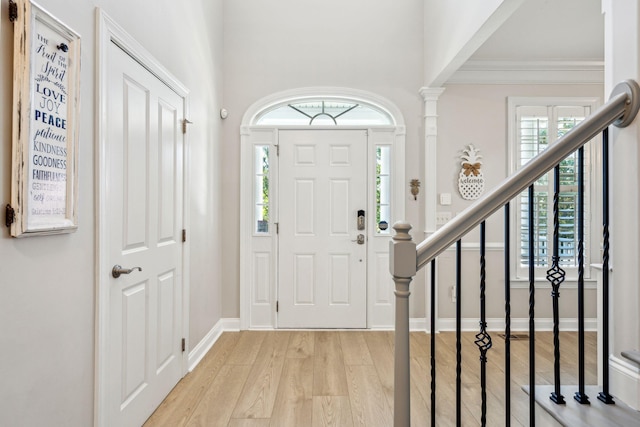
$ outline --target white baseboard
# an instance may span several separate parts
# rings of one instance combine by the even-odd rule
[[[426,331],[427,329],[427,319],[425,318],[411,318],[409,323],[410,331]]]
[[[426,318],[410,318],[409,325],[410,331],[427,331],[427,322]],[[392,331],[395,329],[395,325],[391,325],[381,326],[380,325],[376,326],[372,326],[369,330],[376,331]]]
[[[200,362],[224,331],[224,324],[223,319],[220,319],[198,344],[189,351],[188,360],[188,369],[190,373]]]
[[[609,359],[610,375],[610,391],[616,400],[620,400],[635,410],[639,410],[640,406],[640,397],[639,393],[640,381],[640,369],[636,366],[620,358],[610,355]]]
[[[188,369],[190,373],[196,367],[218,339],[223,332],[234,331],[239,331],[240,322],[238,318],[224,318],[219,320],[198,344],[189,352],[188,359]]]
[[[441,318],[437,320],[437,331],[456,331],[456,318]],[[511,320],[511,331],[529,331],[529,318],[515,318]],[[561,318],[559,327],[561,331],[578,331],[578,323],[577,319],[571,318]],[[504,331],[505,327],[505,319],[501,318],[487,318],[487,329],[490,331]],[[465,318],[461,320],[461,327],[463,331],[477,331],[479,327],[479,318]],[[535,329],[538,331],[553,331],[553,319],[549,318],[543,318],[541,319],[535,319]],[[585,319],[585,331],[594,332],[597,330],[597,318]]]
[[[226,332],[235,332],[240,331],[240,319],[238,318],[224,318],[219,321],[223,323],[223,331]]]
[[[240,318],[224,318],[219,320],[198,344],[189,352],[188,365],[189,373],[193,370],[215,343],[223,332],[240,331]],[[426,318],[410,318],[410,331],[427,331],[427,322]],[[437,320],[438,331],[455,331],[455,319],[442,318]],[[517,318],[511,320],[511,331],[528,331],[528,319],[522,318]],[[498,318],[491,318],[487,320],[488,331],[504,331],[504,319]],[[577,319],[560,319],[560,329],[564,331],[577,331]],[[552,331],[553,324],[552,319],[536,319],[536,330],[543,331]],[[461,321],[463,331],[477,331],[479,320],[466,318]],[[595,319],[585,319],[585,331],[595,331],[597,323]],[[393,326],[387,327],[375,327],[371,330],[393,330]],[[620,361],[622,367],[632,366]],[[636,370],[635,377],[636,382],[640,377]],[[272,328],[265,328],[262,330],[275,330]],[[620,371],[626,373],[629,369]]]

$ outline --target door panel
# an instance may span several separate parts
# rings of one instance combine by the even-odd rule
[[[176,314],[174,306],[176,287],[175,269],[159,275],[158,279],[157,328],[158,326],[157,341],[156,373],[158,373],[165,369],[172,360],[174,356],[174,327],[176,324]]]
[[[109,411],[113,426],[140,426],[182,377],[182,250],[181,233],[182,223],[183,153],[180,121],[183,116],[184,100],[112,42],[108,54],[107,142],[106,146],[107,182],[106,201],[110,214],[106,219],[108,255],[111,264],[140,269],[110,280],[109,313],[109,352],[106,356],[110,380]]]
[[[161,99],[158,105],[158,113],[160,134],[158,140],[158,182],[159,186],[158,191],[159,196],[158,211],[158,240],[160,244],[175,244],[175,231],[178,227],[176,213],[177,200],[179,190],[176,186],[176,175],[179,171],[177,155],[181,149],[181,140],[175,136],[178,130],[174,127],[182,119],[182,113],[176,106],[172,105]]]
[[[349,283],[351,263],[350,256],[347,254],[329,254],[329,276],[330,280],[329,287],[329,305],[344,304],[349,304],[350,300],[349,296],[350,292],[350,283]]]
[[[279,295],[278,327],[338,328],[366,328],[366,239],[363,245],[356,242],[357,235],[367,230],[357,230],[357,211],[366,209],[367,179],[367,137],[365,130],[284,130],[279,133],[280,154],[279,159]]]
[[[148,308],[146,303],[148,287],[146,282],[137,283],[122,290],[122,340],[124,346],[122,350],[124,363],[122,375],[122,402],[126,402],[131,399],[142,389],[147,385],[145,358],[146,346],[147,342],[145,329],[148,312]]]
[[[123,99],[122,106],[124,113],[123,118],[123,155],[122,159],[124,176],[122,190],[126,192],[123,200],[124,204],[125,220],[124,226],[125,236],[123,249],[133,249],[147,246],[147,240],[146,213],[148,209],[146,194],[148,172],[147,149],[146,145],[139,142],[147,140],[147,113],[148,103],[146,90],[128,77],[124,76],[123,81]]]

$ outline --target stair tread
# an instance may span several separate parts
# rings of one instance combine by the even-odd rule
[[[596,386],[585,386],[585,393],[589,398],[590,404],[581,404],[574,400],[574,395],[577,391],[578,387],[574,385],[561,386],[561,392],[567,404],[557,405],[548,398],[554,390],[554,385],[535,385],[536,402],[556,420],[562,425],[574,427],[585,426],[640,427],[640,413],[622,402],[614,398],[616,405],[606,405],[597,399],[600,389]],[[522,386],[525,392],[529,393],[529,386]]]
[[[624,351],[620,354],[624,357],[634,362],[639,365],[640,365],[640,351],[632,350],[627,350],[629,351]]]

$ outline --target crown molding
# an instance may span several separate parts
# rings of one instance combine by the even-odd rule
[[[574,84],[604,84],[604,61],[468,61],[449,78],[446,84]]]

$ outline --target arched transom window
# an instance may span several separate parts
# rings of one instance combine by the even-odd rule
[[[279,104],[259,114],[256,121],[257,125],[275,126],[280,125],[290,125],[301,126],[310,125],[315,126],[340,125],[344,126],[381,125],[394,125],[391,115],[378,106],[362,102],[341,99],[323,98],[311,98]]]

